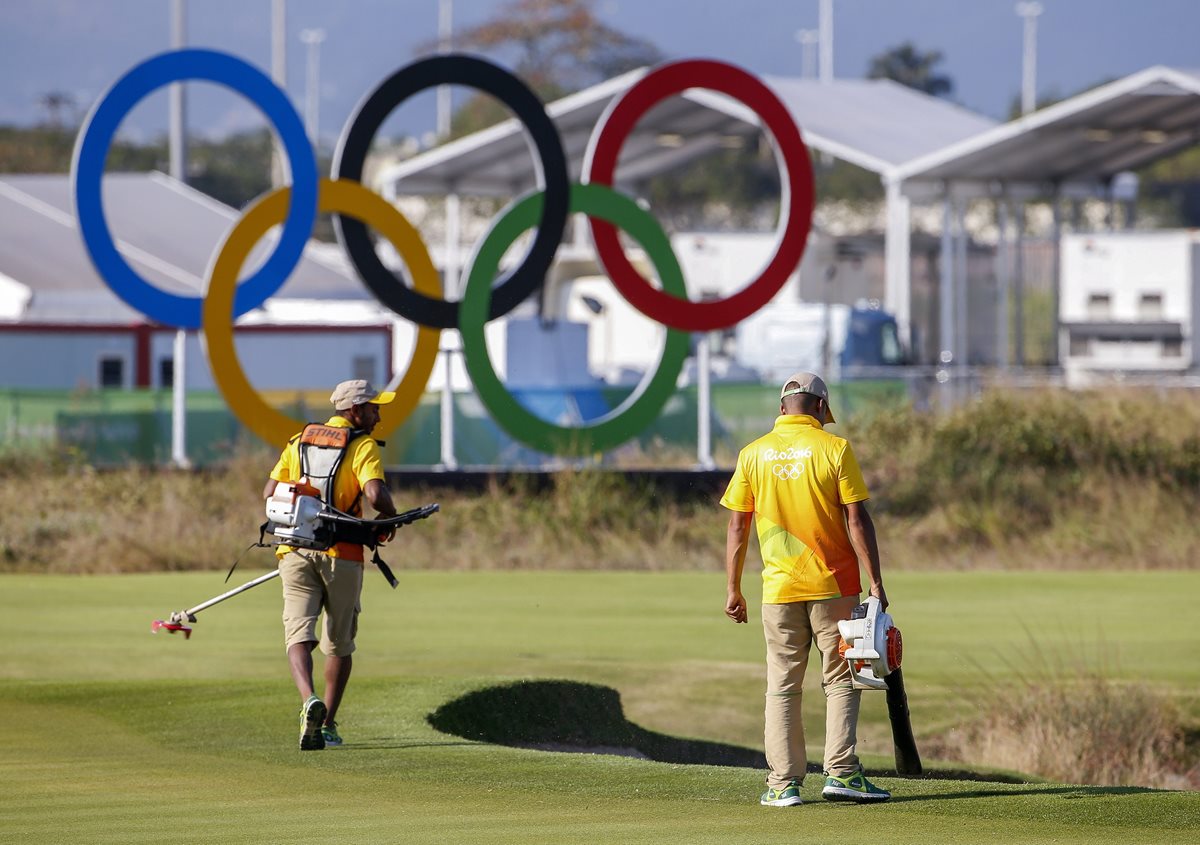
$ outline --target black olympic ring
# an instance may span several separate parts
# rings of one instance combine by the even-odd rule
[[[342,131],[332,168],[334,179],[361,181],[364,162],[376,133],[389,114],[410,96],[441,84],[459,84],[483,91],[499,99],[524,125],[539,157],[538,179],[545,200],[532,244],[519,264],[503,277],[493,292],[489,320],[507,314],[544,282],[565,229],[570,200],[570,183],[565,153],[557,129],[536,94],[516,76],[489,61],[462,54],[447,54],[418,61],[395,72],[364,98]],[[336,237],[363,281],[386,307],[422,326],[457,329],[459,322],[459,302],[427,297],[413,290],[381,263],[363,221],[339,213],[333,215]]]

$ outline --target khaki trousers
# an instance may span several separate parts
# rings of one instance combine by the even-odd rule
[[[801,784],[807,769],[805,738],[801,712],[802,688],[811,646],[814,640],[822,658],[822,684],[826,698],[826,736],[823,768],[831,775],[845,777],[859,770],[859,762],[855,750],[860,691],[852,688],[848,664],[838,653],[840,637],[836,622],[848,619],[859,600],[856,595],[829,600],[762,605],[762,618],[766,643],[767,683],[765,715],[765,750],[769,771],[767,782],[771,788],[782,789],[793,779]]]

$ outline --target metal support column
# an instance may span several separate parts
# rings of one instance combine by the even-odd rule
[[[1014,316],[1014,363],[1017,368],[1023,368],[1026,362],[1025,345],[1025,319],[1024,299],[1025,277],[1024,237],[1025,225],[1025,204],[1022,200],[1017,203],[1015,210],[1015,225],[1016,233],[1014,257],[1014,298],[1013,302]]]
[[[697,458],[700,468],[708,470],[715,467],[712,455],[711,432],[711,356],[710,343],[712,335],[708,333],[698,334],[699,341],[697,351],[698,389],[698,435]]]
[[[172,367],[172,464],[179,468],[189,468],[190,464],[186,450],[186,354],[187,332],[181,329],[175,333]]]
[[[1059,313],[1061,270],[1060,264],[1061,256],[1061,240],[1063,227],[1061,187],[1056,187],[1053,203],[1053,232],[1051,316],[1052,336],[1051,353],[1053,357],[1051,363],[1057,365],[1062,359],[1060,333],[1060,317]]]
[[[911,214],[910,199],[903,194],[901,183],[888,181],[886,185],[887,197],[886,201],[887,219],[885,234],[885,307],[896,319],[900,336],[907,350],[912,348],[911,324]]]
[[[969,361],[970,319],[969,305],[970,289],[968,267],[968,246],[969,236],[965,223],[967,200],[960,198],[953,201],[954,217],[955,252],[954,256],[955,268],[954,276],[955,286],[955,340],[954,344],[955,364],[960,371],[964,373]]]
[[[1010,292],[1012,277],[1012,265],[1009,238],[1009,201],[1007,196],[1002,196],[996,202],[997,223],[998,231],[996,260],[997,274],[996,319],[996,366],[1007,371],[1009,365],[1009,326]]]
[[[941,387],[939,391],[943,406],[949,406],[952,400],[951,367],[955,359],[954,341],[956,332],[954,322],[954,265],[952,201],[948,189],[943,200],[942,227],[939,260],[939,348],[937,379]]]
[[[442,332],[442,358],[444,379],[440,403],[441,465],[444,470],[454,470],[458,468],[454,447],[453,384],[455,356],[461,343],[456,330],[447,329]],[[457,193],[449,193],[446,197],[446,236],[443,281],[444,298],[459,300],[460,246],[460,199]]]
[[[951,198],[947,195],[943,200],[942,227],[939,260],[939,364],[945,366],[953,362],[955,333],[954,318],[954,298],[953,223]]]

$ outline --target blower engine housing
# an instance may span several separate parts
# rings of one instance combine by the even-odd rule
[[[303,479],[298,482],[280,482],[266,502],[266,516],[271,524],[271,533],[276,537],[278,542],[297,547],[321,550],[329,548],[330,540],[324,520],[320,518],[325,509],[317,489]]]

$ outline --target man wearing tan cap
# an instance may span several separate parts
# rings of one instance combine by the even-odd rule
[[[765,718],[765,748],[768,766],[767,790],[759,800],[764,807],[801,805],[800,789],[808,766],[801,710],[802,685],[813,641],[822,657],[822,684],[827,700],[823,798],[867,803],[887,800],[891,795],[867,781],[855,751],[860,692],[852,688],[848,664],[840,655],[837,621],[849,619],[861,591],[859,564],[867,571],[871,593],[887,607],[874,528],[865,503],[869,494],[849,442],[823,429],[834,421],[824,381],[813,373],[799,372],[788,378],[781,389],[780,413],[771,432],[743,448],[721,504],[731,511],[726,546],[727,598],[725,613],[736,623],[747,623],[747,605],[740,586],[752,520],[756,523],[763,566],[762,620],[767,648],[767,684]]]
[[[279,545],[276,551],[283,588],[285,641],[292,676],[301,698],[300,750],[317,750],[342,744],[335,718],[351,673],[364,564],[363,545],[339,542],[322,551]],[[361,517],[363,497],[383,519],[397,514],[386,484],[378,443],[369,436],[380,420],[380,406],[394,401],[394,393],[377,391],[364,379],[338,383],[330,398],[336,412],[325,424],[310,424],[286,444],[264,490],[264,498],[270,498],[279,482],[295,482],[303,478],[320,491],[322,501],[345,513]],[[312,652],[318,642],[317,621],[323,610],[324,621],[319,640],[325,659],[325,700],[315,695]]]

